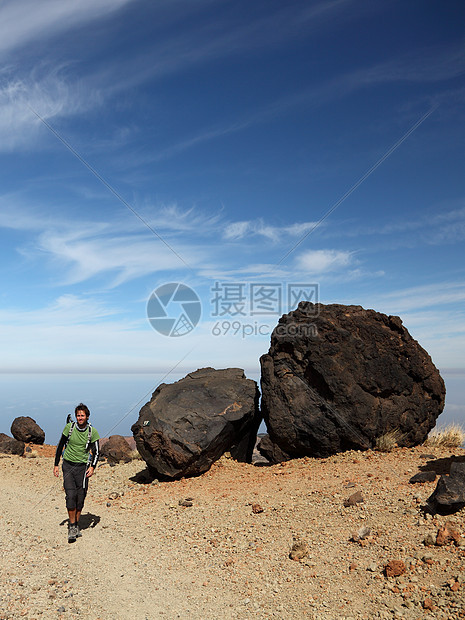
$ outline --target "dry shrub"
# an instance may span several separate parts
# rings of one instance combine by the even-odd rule
[[[459,425],[454,423],[446,426],[434,428],[429,434],[425,442],[425,446],[436,447],[457,448],[463,445],[465,441],[465,430]]]
[[[130,455],[129,455],[132,461],[135,460],[143,460],[140,454],[137,449],[135,449],[131,451]]]
[[[383,434],[375,440],[375,449],[379,451],[388,452],[392,451],[396,447],[403,436],[403,433],[397,428]]]

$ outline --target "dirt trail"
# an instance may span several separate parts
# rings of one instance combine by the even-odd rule
[[[44,449],[36,458],[0,457],[0,618],[38,618],[124,619],[189,618],[196,620],[267,618],[465,618],[465,546],[425,547],[422,540],[450,519],[465,534],[465,510],[451,517],[432,518],[420,509],[436,484],[410,485],[407,480],[428,462],[420,456],[431,449],[399,449],[390,454],[350,452],[322,460],[300,459],[279,466],[261,467],[237,463],[224,457],[200,478],[169,482],[142,483],[145,467],[141,460],[114,467],[101,464],[92,480],[83,516],[83,536],[71,545],[67,541],[67,524],[61,480],[52,477],[52,460]],[[407,567],[406,574],[387,579],[382,570],[391,559],[403,560]],[[307,542],[309,555],[298,562],[288,559],[294,538]],[[447,465],[453,453],[435,448],[430,464]],[[359,489],[365,501],[347,508],[342,502]],[[349,538],[363,527],[372,529],[366,539],[355,543]],[[455,456],[464,457],[464,450],[455,450]]]

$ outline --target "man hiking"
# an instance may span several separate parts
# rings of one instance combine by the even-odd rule
[[[66,494],[66,507],[69,515],[68,532],[68,542],[75,542],[77,537],[81,536],[79,525],[79,519],[84,505],[84,501],[87,493],[89,478],[93,475],[99,456],[99,435],[96,429],[91,426],[88,421],[90,414],[88,407],[81,402],[75,409],[76,422],[68,421],[56,449],[55,460],[53,472],[55,476],[59,477],[59,464],[60,458],[63,452],[63,461],[62,465],[63,475],[63,483]]]

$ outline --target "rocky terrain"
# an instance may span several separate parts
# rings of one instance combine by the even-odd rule
[[[67,524],[61,480],[52,476],[52,446],[34,446],[27,456],[1,455],[0,462],[0,618],[55,619],[122,619],[189,618],[201,620],[265,618],[295,619],[300,618],[465,618],[465,509],[447,517],[424,512],[425,503],[438,481],[410,484],[409,479],[424,468],[447,472],[452,460],[465,460],[464,449],[398,448],[391,453],[350,451],[322,459],[302,458],[272,466],[237,463],[225,455],[200,477],[168,482],[149,481],[143,460],[117,465],[101,464],[93,477],[82,520],[83,536],[71,545],[67,541]],[[453,537],[435,540],[446,522],[452,522]]]

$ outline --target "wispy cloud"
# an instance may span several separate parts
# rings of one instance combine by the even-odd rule
[[[70,116],[83,113],[101,102],[99,93],[95,91],[85,92],[78,83],[72,83],[64,78],[60,69],[56,69],[41,75],[36,70],[26,77],[16,77],[6,76],[0,83],[0,151],[9,151],[21,148],[31,148],[46,131],[32,110],[36,111],[43,119],[52,119],[63,116]]]
[[[65,294],[60,296],[50,304],[41,308],[36,307],[28,309],[0,309],[0,322],[4,325],[15,325],[22,326],[33,323],[38,326],[53,325],[59,328],[65,326],[80,324],[85,324],[113,316],[118,313],[118,309],[109,309],[104,303],[92,298],[70,294]]]
[[[465,300],[465,282],[461,281],[454,282],[437,282],[427,285],[417,286],[399,290],[395,290],[388,293],[373,295],[373,300],[378,304],[378,308],[383,312],[394,314],[398,314],[415,310],[427,308],[442,308],[447,305],[456,304],[462,304]]]
[[[456,243],[465,239],[465,208],[461,207],[464,199],[458,199],[452,204],[435,204],[431,205],[413,219],[397,216],[391,221],[379,222],[378,226],[361,225],[357,222],[344,220],[323,231],[322,235],[327,239],[341,237],[358,238],[375,236],[378,240],[378,248],[380,237],[388,237],[387,245],[392,249],[399,247],[412,247],[428,245],[438,245]]]
[[[278,242],[284,237],[298,237],[310,230],[315,226],[315,222],[305,222],[279,227],[267,223],[261,219],[233,222],[229,223],[224,227],[223,238],[226,240],[236,241],[241,240],[247,237],[260,236],[264,237],[271,241]]]
[[[327,272],[348,268],[354,261],[353,253],[348,251],[330,250],[308,250],[299,255],[296,260],[297,267],[302,271],[309,274],[323,274]]]
[[[48,232],[41,235],[39,241],[39,249],[49,255],[58,270],[68,265],[64,279],[65,284],[69,284],[86,281],[101,274],[111,275],[114,271],[110,286],[117,286],[129,280],[153,273],[170,271],[179,269],[180,265],[178,258],[156,239],[148,235],[127,236],[114,234],[110,237],[100,237],[81,239],[76,239],[67,237],[61,233]],[[183,242],[182,253],[189,265],[194,266],[201,261],[203,253],[201,247],[196,247]]]

